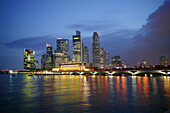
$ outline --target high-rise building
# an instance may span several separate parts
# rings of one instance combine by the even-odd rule
[[[102,47],[100,47],[100,69],[104,69],[105,65],[104,67],[104,48]]]
[[[47,53],[46,54],[42,54],[41,59],[41,69],[52,69],[53,67],[53,48],[50,44],[46,44],[46,51]]]
[[[160,65],[163,66],[167,67],[168,65],[168,60],[167,56],[161,56],[159,60],[160,60]]]
[[[38,68],[39,64],[38,66],[38,60],[35,60],[35,65],[37,70]]]
[[[80,36],[81,38],[81,32],[77,30],[76,31],[76,35]]]
[[[48,69],[49,69],[47,63],[48,55],[46,54],[42,54],[41,57],[41,69],[45,69],[43,70]]]
[[[48,69],[52,69],[53,67],[53,48],[50,44],[46,44],[47,55],[48,55],[47,61],[47,65]]]
[[[24,52],[24,69],[27,70],[35,70],[36,68],[35,57],[34,56],[35,52],[30,50],[31,49],[25,49]]]
[[[123,62],[121,61],[120,56],[112,56],[112,66],[116,68],[122,67],[123,66]]]
[[[57,68],[60,66],[58,65],[64,62],[64,54],[62,53],[55,53],[54,56],[54,67]]]
[[[100,47],[99,49],[100,45],[98,32],[95,32],[93,33],[93,37],[92,50],[93,64],[93,65],[95,68],[99,68],[100,66]]]
[[[104,58],[105,56],[104,60],[105,58],[104,62],[105,60],[105,68],[108,69],[109,69],[110,65],[109,67],[110,62],[109,53],[108,51],[105,51]]]
[[[146,64],[146,60],[144,59],[142,62],[142,66],[144,66],[145,68]]]
[[[84,58],[84,63],[85,61],[88,65],[89,63],[89,54],[88,47],[86,46],[85,45],[83,49],[84,53],[84,56],[83,54]]]
[[[64,55],[64,57],[69,57],[69,40],[67,39],[57,38],[57,48],[56,52],[59,53],[63,53]]]
[[[75,62],[82,62],[83,60],[83,52],[82,48],[83,50],[82,45],[82,40],[81,36],[80,31],[77,30],[76,33],[76,35],[73,35],[73,57],[72,61]]]
[[[84,62],[84,43],[82,41],[82,62]]]

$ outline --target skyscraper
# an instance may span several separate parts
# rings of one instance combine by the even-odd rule
[[[41,69],[48,69],[47,61],[48,57],[48,55],[46,54],[42,54],[41,57]]]
[[[54,56],[54,67],[57,68],[60,66],[58,65],[64,62],[64,54],[62,53],[55,53]]]
[[[38,60],[35,60],[35,66],[37,70],[39,65],[38,63]]]
[[[83,54],[84,58],[84,62],[87,62],[85,63],[89,64],[89,53],[87,45],[86,47],[85,45],[83,50],[84,52],[84,56]]]
[[[122,67],[123,62],[121,61],[120,56],[112,56],[112,66],[114,66],[116,68]]]
[[[47,56],[47,65],[48,69],[52,69],[53,67],[53,48],[50,44],[46,44]]]
[[[81,52],[82,56],[82,62],[84,62],[84,43],[82,41],[82,54]]]
[[[47,64],[48,66],[47,65],[48,69],[52,69],[53,67],[53,48],[50,44],[46,44],[47,52],[48,57],[47,60]]]
[[[145,67],[146,66],[146,62],[145,58],[142,62],[142,66]]]
[[[35,70],[36,68],[36,64],[34,55],[36,53],[34,52],[29,49],[25,49],[24,52],[24,69],[29,70]]]
[[[109,65],[110,61],[109,56],[109,52],[107,51],[106,50],[104,55],[105,59],[104,62],[105,60],[105,68],[108,69],[109,69]]]
[[[160,65],[163,66],[167,67],[168,65],[168,61],[167,56],[161,56],[159,60],[160,60]]]
[[[46,54],[42,54],[41,59],[41,69],[52,69],[53,67],[53,48],[50,44],[46,44]]]
[[[76,30],[76,35],[73,35],[73,60],[72,58],[73,62],[82,62],[83,60],[83,52],[82,48],[83,50],[82,45],[82,40],[81,36],[80,31]]]
[[[57,38],[57,51],[55,52],[59,53],[63,53],[64,55],[64,57],[69,57],[69,40],[67,39]]]
[[[100,47],[100,69],[104,69],[104,48],[102,47]]]
[[[93,63],[93,65],[95,68],[99,68],[100,66],[100,48],[99,50],[100,44],[99,39],[98,32],[94,32],[93,35],[92,51]]]

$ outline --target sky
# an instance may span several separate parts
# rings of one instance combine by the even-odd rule
[[[170,0],[108,0],[0,0],[0,62],[0,69],[23,69],[23,63],[24,49],[27,48],[35,51],[35,56],[40,65],[41,54],[46,53],[46,49],[45,44],[48,43],[52,45],[54,50],[56,49],[56,41],[57,37],[68,39],[70,44],[69,48],[71,59],[72,57],[72,35],[75,35],[76,30],[80,30],[83,41],[85,46],[88,46],[90,55],[90,61],[92,61],[92,36],[94,31],[99,33],[100,46],[102,47],[110,53],[110,57],[119,55],[124,63],[129,65],[136,64],[144,59],[146,60],[148,65],[153,65],[159,64],[159,56],[168,56],[170,59],[170,50],[169,52],[170,44],[167,42],[170,42]]]

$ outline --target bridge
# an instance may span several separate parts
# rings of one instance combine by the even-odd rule
[[[150,76],[168,75],[170,75],[170,69],[124,69],[120,70],[119,68],[118,70],[114,69],[116,70],[111,70],[95,71],[65,71],[59,72],[61,71],[57,72],[45,71],[34,72],[30,72],[29,74],[40,75],[103,75],[108,76],[113,75],[117,76],[115,75],[121,75],[128,76],[128,75],[132,76],[136,75],[147,76],[149,75]]]

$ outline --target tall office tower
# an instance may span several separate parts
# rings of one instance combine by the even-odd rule
[[[167,56],[161,56],[159,60],[160,60],[160,65],[167,67],[168,65],[168,61]]]
[[[62,53],[55,53],[54,56],[54,67],[57,68],[58,68],[60,64],[64,62],[64,54]]]
[[[35,65],[37,70],[38,68],[39,64],[38,66],[38,60],[35,60]]]
[[[113,65],[116,69],[118,67],[122,67],[123,62],[121,61],[120,56],[112,56],[112,67]]]
[[[25,49],[24,52],[24,69],[27,70],[35,70],[36,68],[35,57],[34,56],[35,52],[30,50],[31,49]]]
[[[84,43],[82,41],[82,62],[84,62]]]
[[[102,47],[100,47],[100,69],[104,69],[105,65],[104,67],[104,48]]]
[[[42,54],[41,57],[41,69],[48,69],[47,61],[48,57],[48,55],[46,54]]]
[[[94,32],[93,35],[92,51],[93,63],[93,65],[95,68],[99,68],[100,66],[100,47],[99,49],[100,45],[99,39],[98,32]]]
[[[87,45],[86,47],[85,45],[83,50],[84,52],[84,63],[85,61],[88,65],[89,63],[89,53]]]
[[[81,38],[81,32],[77,30],[76,31],[76,35],[80,36]]]
[[[69,57],[69,40],[67,39],[57,38],[57,51],[55,52],[59,53],[63,53],[64,55],[64,57]]]
[[[81,36],[80,31],[77,30],[76,33],[76,35],[73,35],[73,60],[72,58],[73,62],[82,62],[83,61],[82,56],[83,58],[83,53],[82,48],[83,50],[82,45],[82,40]]]
[[[142,66],[146,66],[146,61],[145,58],[142,62]]]
[[[109,69],[109,65],[110,61],[109,56],[109,52],[107,51],[105,51],[104,58],[105,56],[104,60],[105,58],[104,62],[105,60],[105,68],[108,69]]]
[[[48,69],[52,69],[53,67],[53,48],[50,44],[46,44],[47,56],[48,54],[47,59],[47,65]]]

